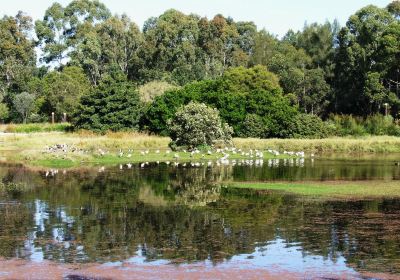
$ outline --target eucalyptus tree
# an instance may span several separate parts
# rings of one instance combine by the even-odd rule
[[[144,23],[143,32],[145,42],[141,52],[145,60],[145,66],[141,73],[142,77],[146,80],[165,79],[174,80],[180,84],[184,84],[192,80],[199,78],[198,74],[201,69],[197,44],[197,41],[199,36],[198,17],[193,15],[186,15],[176,10],[168,10],[158,17],[149,19]]]
[[[46,11],[43,19],[35,21],[35,26],[36,34],[38,38],[38,42],[43,52],[42,60],[46,63],[55,63],[57,67],[66,63],[69,59],[70,54],[80,42],[86,33],[89,32],[94,25],[109,18],[111,14],[104,4],[96,0],[74,0],[65,7],[58,3],[52,4]]]
[[[15,17],[9,16],[4,16],[0,21],[0,82],[1,80],[3,95],[9,91],[14,92],[25,90],[24,86],[32,74],[35,67],[36,59],[34,42],[31,37],[32,27],[32,19],[22,12],[19,12]]]
[[[131,22],[127,16],[113,16],[93,27],[88,28],[85,32],[81,33],[77,38],[78,43],[75,49],[71,54],[71,64],[77,65],[83,68],[93,85],[97,85],[102,76],[117,69],[126,75],[131,79],[138,79],[139,71],[143,66],[143,62],[140,58],[139,52],[144,44],[143,37],[139,29],[135,23]]]
[[[338,38],[339,45],[335,59],[336,63],[335,72],[335,90],[336,96],[335,101],[336,111],[346,113],[353,113],[365,115],[379,112],[384,102],[391,101],[395,103],[398,98],[399,68],[400,43],[399,21],[395,14],[390,13],[388,9],[380,8],[370,5],[361,9],[350,17],[345,27],[341,29]]]

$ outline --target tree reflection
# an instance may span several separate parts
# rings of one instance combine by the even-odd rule
[[[400,252],[400,220],[400,200],[341,201],[329,202],[308,201],[279,193],[223,188],[218,182],[235,179],[236,167],[210,168],[173,168],[162,164],[143,169],[137,166],[125,171],[113,169],[100,173],[92,169],[71,171],[65,174],[61,173],[53,177],[46,177],[44,172],[11,167],[0,169],[2,180],[23,182],[29,185],[31,190],[24,194],[16,201],[4,197],[0,206],[0,255],[4,257],[22,257],[39,260],[46,259],[64,262],[102,262],[126,260],[140,252],[147,261],[163,259],[176,263],[209,260],[215,264],[240,254],[252,254],[258,247],[278,239],[284,240],[287,244],[299,244],[304,255],[312,254],[322,256],[333,261],[344,256],[350,266],[363,270],[400,272],[399,256]]]

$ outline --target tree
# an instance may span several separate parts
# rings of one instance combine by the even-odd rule
[[[290,121],[298,112],[296,106],[292,106],[289,99],[282,94],[282,90],[275,75],[267,71],[265,67],[258,66],[250,69],[240,68],[228,70],[220,79],[197,82],[187,85],[181,89],[167,92],[163,95],[156,98],[152,104],[148,108],[142,121],[142,127],[156,133],[168,135],[167,121],[173,117],[179,107],[193,101],[206,104],[218,110],[222,120],[233,127],[235,135],[242,135],[244,130],[243,123],[248,114],[254,114],[259,116],[262,120],[265,129],[262,137],[284,137],[288,134],[286,129]]]
[[[339,28],[339,23],[335,20],[333,23],[327,22],[323,24],[314,23],[310,24],[306,24],[301,32],[294,33],[293,31],[285,36],[285,39],[298,49],[303,49],[311,59],[312,63],[312,68],[322,68],[325,72],[327,77],[332,78],[334,49],[335,42]]]
[[[138,79],[139,71],[142,67],[143,62],[139,57],[139,52],[143,44],[143,36],[136,24],[130,21],[128,17],[124,15],[120,17],[118,16],[111,17],[84,32],[77,35],[79,39],[76,48],[71,54],[71,63],[82,67],[90,79],[93,85],[96,85],[99,79],[104,75],[117,69],[127,75],[129,79]]]
[[[394,0],[396,1],[392,1],[387,7],[387,10],[394,16],[397,18],[400,18],[400,1],[398,0]]]
[[[82,69],[75,66],[64,67],[61,72],[55,71],[50,72],[44,76],[41,82],[41,86],[38,90],[38,98],[43,98],[43,104],[41,104],[41,112],[48,116],[53,112],[57,115],[62,116],[64,112],[72,116],[77,109],[82,96],[88,95],[90,88],[90,84]]]
[[[387,92],[381,82],[380,74],[375,72],[369,73],[371,72],[369,72],[366,79],[363,92],[369,104],[369,111],[373,113],[379,113],[381,107],[384,101],[387,100]]]
[[[396,82],[398,84],[398,62],[400,41],[399,22],[387,9],[383,9],[370,5],[361,9],[350,17],[345,27],[339,32],[338,39],[339,45],[335,58],[336,62],[335,73],[335,104],[337,112],[348,113],[354,113],[362,115],[367,115],[376,112],[377,106],[371,106],[375,101],[381,102],[381,99],[383,91],[378,84],[381,83],[389,91],[393,91],[397,94]],[[371,100],[376,99],[374,97],[381,96],[371,103]]]
[[[16,110],[21,116],[24,124],[26,123],[28,118],[32,112],[34,105],[35,98],[34,95],[27,93],[26,91],[15,96],[14,102],[14,106]]]
[[[107,75],[100,81],[99,85],[92,90],[90,94],[81,98],[81,104],[78,111],[75,116],[74,121],[75,128],[94,130],[99,132],[125,130],[137,130],[139,127],[139,120],[142,114],[143,106],[141,102],[137,91],[121,72],[114,72],[113,75]]]
[[[192,149],[204,145],[212,145],[219,140],[229,144],[231,139],[232,129],[227,124],[223,124],[217,110],[209,107],[204,104],[190,102],[189,104],[179,108],[174,117],[169,122],[169,129],[172,140],[171,146],[186,146]]]
[[[146,67],[141,71],[142,76],[144,80],[155,80],[165,78],[182,85],[190,81],[198,79],[197,65],[199,64],[199,58],[197,44],[199,34],[198,21],[197,17],[190,15],[188,16],[176,10],[168,10],[157,18],[151,18],[145,22],[143,29],[145,44],[142,50],[142,55],[145,59],[145,63]]]
[[[0,20],[0,82],[3,88],[3,93],[5,92],[9,94],[26,90],[26,85],[28,80],[32,76],[36,61],[33,38],[31,38],[32,25],[32,21],[30,17],[19,11],[15,17],[5,16]],[[13,96],[11,94],[10,99],[6,96],[6,101],[11,101]]]
[[[303,94],[299,96],[300,107],[302,107],[306,113],[311,113],[311,115],[317,114],[318,115],[322,115],[329,104],[328,98],[330,93],[331,93],[331,89],[325,79],[324,71],[320,68],[315,68],[317,69],[306,70],[304,79],[301,85],[303,88]]]
[[[39,45],[43,52],[42,60],[46,63],[56,63],[57,66],[60,66],[68,60],[70,54],[80,42],[84,38],[84,34],[88,33],[96,24],[105,20],[112,15],[105,5],[96,0],[74,0],[65,7],[58,3],[55,3],[46,10],[43,20],[38,20],[34,23]]]

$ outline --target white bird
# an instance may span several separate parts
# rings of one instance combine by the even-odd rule
[[[132,168],[132,164],[130,163],[127,164],[128,169],[131,169]]]

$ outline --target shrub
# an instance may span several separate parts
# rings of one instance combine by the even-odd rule
[[[283,96],[282,90],[275,75],[267,71],[265,67],[258,66],[250,69],[240,68],[234,68],[229,70],[221,77],[215,80],[208,80],[199,82],[195,82],[186,86],[179,90],[170,91],[161,96],[157,97],[147,110],[141,124],[142,128],[151,132],[163,135],[168,135],[167,120],[172,118],[179,107],[192,101],[205,104],[217,109],[223,121],[228,123],[234,130],[235,135],[245,135],[249,133],[248,131],[242,131],[245,127],[243,123],[248,114],[258,115],[262,120],[262,125],[265,129],[264,133],[258,137],[277,137],[282,138],[288,136],[287,127],[298,113],[297,107],[292,105],[287,97]]]
[[[139,95],[131,83],[127,82],[125,77],[121,75],[114,77],[105,77],[97,87],[93,89],[91,93],[87,96],[82,97],[80,107],[74,119],[74,124],[77,129],[86,129],[99,132],[125,130],[137,130],[139,127],[139,122],[143,109],[143,105],[140,100]]]
[[[363,125],[362,124],[362,118],[356,117],[351,116],[353,115],[331,115],[328,121],[328,125],[333,128],[334,134],[338,136],[345,136],[349,135],[356,136],[362,136],[366,134],[366,132]]]
[[[189,148],[193,148],[206,145],[212,145],[217,141],[223,141],[228,144],[231,140],[232,129],[227,124],[223,124],[220,117],[217,109],[210,108],[204,104],[194,103],[196,102],[190,102],[189,104],[180,108],[169,122],[169,129],[172,140],[171,147],[187,146]]]
[[[368,116],[365,121],[365,130],[366,130],[368,134],[375,135],[386,135],[390,134],[393,127],[393,118],[390,116],[385,116],[378,114],[376,115]]]
[[[266,130],[262,119],[259,115],[255,114],[248,114],[245,119],[243,123],[243,126],[239,135],[241,137],[262,138],[265,136],[265,130]]]
[[[289,135],[293,138],[310,138],[315,139],[324,138],[328,136],[328,127],[318,116],[309,114],[300,114],[295,117],[289,128],[291,135]]]

